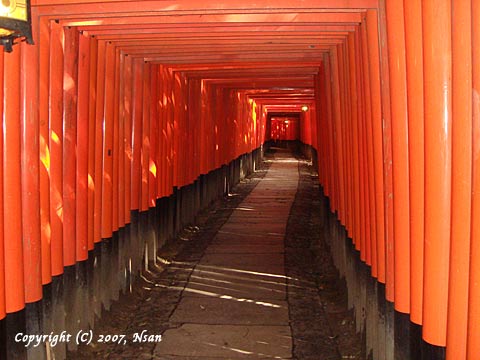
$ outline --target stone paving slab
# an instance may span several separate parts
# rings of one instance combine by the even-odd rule
[[[283,325],[287,324],[289,320],[288,311],[288,304],[285,300],[271,299],[259,300],[224,296],[223,298],[201,297],[183,297],[174,313],[170,318],[170,322],[177,323],[212,324],[218,325],[220,324],[241,325]]]
[[[267,212],[260,208],[260,205],[243,205],[242,203],[242,207],[238,207],[234,209],[230,217],[231,218],[237,216],[251,217],[253,215],[257,216],[261,216],[265,218],[271,218],[271,217],[268,212]]]
[[[254,199],[250,199],[243,204],[245,206],[254,208],[256,210],[272,210],[278,212],[284,212],[288,210],[289,209],[282,209],[278,207],[278,201],[281,200],[290,201],[295,197],[293,196],[287,199],[271,198],[266,199],[266,198],[261,199],[261,198]]]
[[[227,229],[216,235],[217,240],[221,235],[225,235],[222,239],[235,238],[233,237],[244,238],[256,238],[260,240],[270,240],[271,238],[275,238],[279,241],[283,241],[284,237],[284,229],[273,229],[269,231],[255,230],[248,231],[247,228],[254,226],[244,226],[244,229],[236,228],[238,229]]]
[[[256,214],[254,213],[265,215],[263,216],[267,217],[270,211],[280,212],[280,213],[285,211],[285,209],[277,209],[279,208],[272,205],[265,205],[265,201],[262,200],[254,203],[242,205],[243,206],[238,208],[238,207],[233,210],[232,214],[238,214],[251,216],[251,214]]]
[[[206,251],[206,253],[219,253],[242,254],[253,254],[276,253],[284,253],[285,251],[283,244],[276,244],[270,245],[251,243],[242,243],[240,244],[227,244],[211,245]]]
[[[291,359],[292,343],[289,326],[226,325],[185,324],[178,328],[167,330],[164,335],[163,340],[156,347],[153,355],[160,359],[164,356],[174,355],[186,357],[191,360],[197,357],[215,357],[225,359]]]
[[[267,223],[263,224],[254,222],[250,223],[246,223],[241,221],[234,221],[226,225],[222,229],[222,231],[228,231],[236,233],[257,234],[268,234],[272,233],[281,235],[285,233],[286,225],[281,223]]]
[[[247,206],[250,204],[258,204],[271,207],[277,205],[278,200],[292,200],[295,196],[295,191],[286,191],[276,192],[269,189],[264,189],[258,188],[253,191],[261,191],[267,192],[261,195],[254,194],[246,199],[242,205],[243,206]]]
[[[259,234],[245,234],[230,232],[223,232],[217,234],[213,239],[211,245],[223,245],[240,244],[244,244],[283,245],[284,241],[284,236],[281,234],[267,234],[263,235]]]
[[[245,216],[245,214],[241,214],[239,215],[235,215],[230,218],[231,223],[234,224],[238,223],[243,224],[247,223],[260,224],[265,223],[263,222],[270,224],[281,224],[287,217],[288,219],[287,215],[279,215],[273,220],[269,217],[267,217],[263,215],[259,215],[253,214],[249,216]]]
[[[240,264],[233,266],[228,267],[228,264],[219,264],[215,265],[204,263],[203,264],[211,267],[215,271],[225,270],[225,269],[242,274],[247,273],[261,275],[274,278],[281,277],[285,276],[284,264],[266,264],[259,262],[254,262],[247,264]]]
[[[243,288],[237,285],[232,287],[221,287],[217,284],[197,283],[190,282],[183,290],[183,297],[198,297],[221,298],[231,298],[235,300],[248,302],[251,300],[259,300],[270,299],[281,300],[286,299],[287,295],[285,290],[277,290],[270,288],[265,288],[264,286],[252,287],[244,286]]]
[[[271,213],[276,216],[280,215],[284,215],[289,213],[289,209],[279,208],[277,204],[277,206],[269,205],[265,205],[265,201],[259,201],[258,204],[252,203],[251,203],[247,205],[253,207],[253,211],[266,212]],[[290,200],[284,200],[289,203],[292,201]],[[274,216],[271,217],[274,218]]]
[[[258,225],[262,224],[275,225],[284,225],[285,216],[279,216],[273,219],[271,217],[263,216],[251,215],[247,216],[244,214],[239,215],[232,215],[229,220],[229,225],[234,224],[245,224],[245,223]]]
[[[268,253],[259,255],[257,254],[228,254],[206,253],[199,263],[201,265],[205,265],[226,267],[235,270],[245,270],[249,271],[253,269],[264,269],[261,271],[269,273],[278,271],[278,267],[284,267],[284,258],[282,254],[276,254]]]
[[[282,276],[274,278],[255,274],[236,274],[207,271],[195,270],[191,276],[191,281],[186,285],[183,296],[197,296],[215,297],[230,296],[239,299],[286,299],[286,278]]]
[[[253,283],[257,285],[272,284],[280,284],[282,287],[285,283],[286,276],[282,274],[277,275],[265,273],[259,273],[244,271],[240,271],[235,269],[227,268],[214,267],[198,265],[192,273],[192,276],[196,276],[204,278],[212,277],[214,276],[220,278],[234,281],[240,284],[244,282],[249,283]]]
[[[279,211],[273,208],[271,209],[259,209],[254,212],[247,218],[243,212],[238,216],[234,215],[232,218],[232,221],[245,220],[249,220],[253,221],[262,220],[268,223],[280,223],[284,220],[288,218],[290,212],[285,210]],[[274,216],[267,217],[267,213],[275,212]]]
[[[275,207],[276,204],[278,207],[277,201],[279,200],[294,199],[295,195],[295,192],[286,190],[287,191],[276,192],[269,189],[262,189],[260,186],[253,190],[259,192],[265,192],[261,195],[253,193],[242,202],[241,206],[249,206],[249,204],[255,204],[258,206]],[[283,184],[279,185],[283,187]]]
[[[228,231],[233,233],[248,234],[257,234],[266,235],[271,234],[280,235],[284,234],[286,230],[286,225],[279,223],[266,223],[264,229],[257,229],[262,224],[257,221],[243,221],[235,219],[234,221],[223,229],[223,231]]]
[[[282,246],[283,239],[277,238],[270,238],[268,239],[256,237],[243,237],[237,236],[235,237],[231,237],[223,239],[215,239],[212,243],[212,247],[215,246],[259,246],[272,247],[272,248]],[[272,254],[277,251],[271,251]]]
[[[257,229],[254,224],[243,224],[242,226],[234,227],[225,227],[223,234],[227,234],[235,236],[241,235],[253,237],[267,237],[272,236],[277,237],[283,241],[285,229],[287,228],[278,226],[274,227],[271,227],[267,229]]]
[[[282,210],[280,211],[277,209],[273,208],[267,209],[269,208],[260,208],[262,209],[257,209],[249,216],[254,219],[257,217],[266,221],[268,221],[268,219],[272,219],[272,217],[268,218],[267,219],[266,214],[270,213],[275,211],[275,220],[285,219],[289,217],[288,216],[290,212],[286,210]],[[245,216],[244,212],[240,215]]]

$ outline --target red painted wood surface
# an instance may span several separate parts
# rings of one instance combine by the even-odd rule
[[[409,159],[409,176],[410,222],[410,273],[411,277],[410,319],[417,324],[422,324],[423,290],[424,236],[424,125],[423,117],[424,111],[423,82],[423,50],[421,38],[422,31],[421,10],[421,0],[415,0],[404,3],[406,56],[407,82],[408,124],[408,131],[409,141],[408,145]]]
[[[40,214],[40,195],[38,190],[40,185],[40,154],[39,137],[40,133],[39,118],[39,75],[38,48],[32,47],[22,43],[21,51],[20,96],[21,149],[22,197],[22,227],[25,287],[25,302],[29,303],[39,301],[42,297],[41,235]]]
[[[476,339],[476,335],[480,329],[480,221],[480,26],[479,22],[474,20],[480,15],[480,2],[477,0],[472,1],[472,71],[473,75],[472,80],[473,99],[472,106],[473,115],[472,132],[473,149],[472,154],[472,202],[470,256],[469,279],[468,327],[467,330],[467,358],[474,358],[480,352],[480,344]]]
[[[50,35],[49,22],[43,19],[38,23],[38,28],[40,40],[43,45],[39,49],[39,145],[40,167],[39,171],[40,181],[39,185],[40,201],[41,241],[42,284],[47,284],[51,282],[52,267],[51,254],[51,237],[52,233],[50,207],[50,170],[51,160],[49,138],[49,83],[50,57],[49,49]]]
[[[468,321],[469,264],[463,260],[470,257],[471,224],[472,162],[472,59],[472,32],[471,5],[470,1],[457,1],[452,4],[452,54],[453,58],[452,71],[452,109],[452,174],[456,174],[452,178],[452,214],[450,248],[449,290],[448,297],[447,336],[447,359],[465,359],[467,353]]]
[[[20,86],[21,49],[17,48],[12,52],[4,55],[3,96],[3,113],[4,117],[3,128],[3,209],[3,222],[5,281],[5,300],[6,312],[13,312],[23,309],[25,301],[23,245],[22,240],[22,212],[21,163]]]
[[[49,67],[49,92],[48,96],[49,102],[49,142],[50,164],[50,219],[51,237],[50,241],[51,247],[51,274],[55,276],[63,273],[64,260],[63,253],[63,117],[63,47],[64,41],[63,28],[55,22],[50,22],[50,39],[49,44],[50,48]]]
[[[447,312],[448,302],[448,282],[451,229],[451,221],[445,221],[451,218],[452,160],[452,59],[451,36],[451,3],[447,1],[424,1],[422,5],[423,17],[423,30],[424,48],[424,52],[425,136],[425,221],[424,288],[423,317],[423,336],[429,342],[443,347],[446,343]]]
[[[79,34],[75,28],[64,28],[63,52],[64,56],[63,71],[63,155],[63,232],[64,235],[63,243],[64,266],[70,266],[75,264],[76,260],[76,180],[77,176],[76,172],[77,150],[77,106],[78,74],[78,49],[79,45],[78,40]]]
[[[408,121],[405,40],[404,11],[403,1],[391,0],[386,2],[386,7],[388,30],[388,46],[390,76],[391,110],[393,161],[393,191],[396,195],[393,200],[394,208],[394,267],[395,277],[394,281],[395,293],[395,310],[404,313],[410,313],[410,213],[409,184]]]
[[[89,241],[89,214],[88,210],[89,200],[89,165],[89,149],[91,146],[89,136],[89,91],[90,69],[90,44],[89,37],[83,34],[79,34],[78,45],[78,49],[77,110],[77,135],[76,142],[77,146],[76,167],[76,261],[82,261],[88,259]]]

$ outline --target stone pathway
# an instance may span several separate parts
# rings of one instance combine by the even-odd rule
[[[278,154],[263,179],[234,211],[207,248],[203,256],[194,268],[182,293],[177,307],[170,318],[171,327],[163,335],[162,342],[155,347],[154,356],[159,359],[235,359],[239,358],[288,359],[292,358],[292,337],[287,299],[284,242],[288,217],[297,191],[298,179],[298,162],[288,154]]]
[[[197,227],[185,230],[178,238],[162,248],[157,264],[136,281],[130,293],[124,294],[95,324],[94,334],[125,334],[129,340],[135,332],[145,331],[149,334],[162,334],[162,342],[140,343],[128,341],[124,344],[94,342],[68,354],[68,359],[90,360],[95,359],[186,360],[269,359],[313,360],[363,359],[360,335],[356,334],[352,311],[347,309],[345,284],[339,279],[331,257],[324,229],[327,209],[322,205],[317,177],[311,166],[304,160],[294,158],[289,151],[277,149],[274,154],[268,153],[259,170],[233,189],[233,194],[217,202],[216,206],[203,211],[197,218]]]

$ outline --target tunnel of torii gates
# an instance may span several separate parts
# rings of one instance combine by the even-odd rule
[[[0,316],[8,339],[9,320],[42,302],[49,284],[60,281],[92,257],[96,249],[144,212],[171,207],[171,198],[182,199],[182,212],[199,187],[202,198],[211,193],[206,183],[222,184],[221,195],[238,167],[252,166],[265,142],[272,136],[269,118],[293,117],[291,134],[312,150],[318,170],[321,188],[338,223],[335,242],[350,241],[352,250],[364,263],[386,308],[393,307],[394,321],[377,318],[378,326],[399,333],[421,325],[419,337],[448,359],[479,359],[480,351],[480,0],[302,0],[204,0],[86,1],[61,0],[32,0],[32,26],[35,45],[17,44],[11,53],[0,52],[2,129],[0,167],[0,247]],[[146,251],[132,246],[118,272],[134,271]],[[405,315],[408,321],[395,326]],[[150,254],[158,244],[150,245]]]

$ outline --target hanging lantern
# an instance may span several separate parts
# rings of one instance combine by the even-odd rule
[[[12,46],[18,42],[25,41],[30,44],[33,44],[31,25],[30,0],[0,0],[0,44],[4,46],[6,52],[12,52]]]

